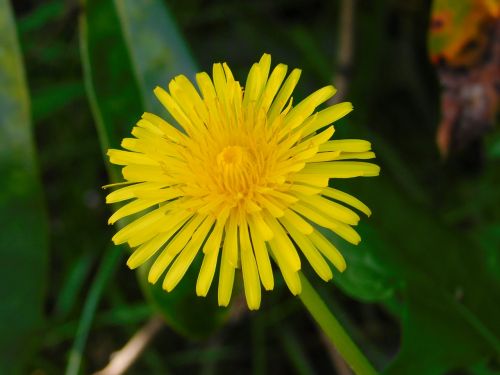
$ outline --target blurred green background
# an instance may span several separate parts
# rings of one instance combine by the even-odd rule
[[[349,374],[301,304],[279,281],[275,291],[264,295],[261,310],[249,313],[236,290],[230,310],[216,308],[213,288],[206,300],[194,296],[195,269],[171,296],[146,285],[125,266],[127,249],[111,246],[112,228],[106,224],[111,209],[105,205],[101,186],[117,179],[120,172],[105,163],[102,152],[125,136],[145,109],[167,115],[151,97],[154,85],[166,86],[172,76],[210,70],[213,62],[226,61],[242,83],[250,67],[265,52],[271,53],[274,62],[304,69],[295,100],[337,79],[336,72],[348,72],[349,88],[344,97],[353,103],[356,110],[338,125],[335,137],[370,139],[383,171],[377,179],[334,182],[372,207],[373,215],[359,226],[363,241],[357,248],[332,238],[347,258],[348,270],[328,285],[312,277],[316,289],[377,368],[386,374],[500,374],[500,128],[489,133],[483,142],[444,161],[435,147],[440,91],[436,73],[427,56],[427,33],[431,2],[416,0],[357,1],[353,24],[355,53],[349,70],[338,66],[340,0],[287,0],[235,2],[228,0],[89,0],[85,2],[54,0],[0,1],[0,212],[1,283],[0,288],[0,374],[88,374],[96,371],[158,312],[168,321],[126,373],[133,374]]]

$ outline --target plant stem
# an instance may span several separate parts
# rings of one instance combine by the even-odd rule
[[[299,296],[304,305],[326,335],[347,363],[357,375],[376,375],[377,372],[349,336],[342,326],[331,312],[318,294],[311,285],[305,276],[301,272],[300,276],[302,285],[302,291]]]
[[[118,262],[123,254],[123,248],[114,245],[109,247],[103,256],[97,273],[94,279],[87,295],[79,322],[73,345],[69,355],[69,359],[65,374],[68,375],[76,375],[80,373],[80,368],[83,352],[98,304],[105,286],[107,282],[110,278]]]
[[[110,361],[105,368],[93,374],[95,375],[120,375],[126,373],[134,364],[153,339],[165,325],[164,320],[159,316],[155,315],[138,331],[136,332],[123,348],[113,354]]]

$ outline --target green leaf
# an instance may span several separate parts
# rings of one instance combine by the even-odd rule
[[[87,0],[86,11],[81,24],[82,50],[85,77],[87,89],[104,152],[111,147],[117,147],[121,138],[128,136],[133,125],[140,117],[144,110],[150,110],[166,117],[166,111],[160,108],[152,92],[156,85],[166,86],[171,78],[178,74],[185,74],[192,77],[196,70],[187,48],[162,1],[156,0],[121,1],[105,0]],[[160,285],[152,285],[147,282],[144,271],[138,272],[140,283],[145,295],[175,330],[190,337],[203,337],[208,335],[219,327],[227,313],[227,309],[220,309],[211,298],[204,299],[196,296],[195,285],[199,263],[195,262],[191,267],[181,283],[170,293],[163,291]],[[117,169],[110,169],[112,182],[117,182],[121,180]]]
[[[119,147],[121,139],[129,134],[134,124],[143,112],[143,101],[137,83],[133,66],[126,47],[124,38],[119,26],[119,20],[112,0],[99,1],[95,0],[86,0],[85,9],[80,21],[80,41],[85,84],[99,136],[103,155],[110,148],[115,148]],[[116,181],[118,177],[116,168],[111,178]]]
[[[407,305],[403,320],[404,329],[403,334],[403,344],[397,358],[384,373],[388,375],[409,374],[420,374],[437,375],[445,373],[451,369],[459,369],[475,362],[490,350],[491,345],[495,345],[495,342],[488,342],[488,338],[483,335],[482,329],[475,325],[475,321],[470,319],[469,312],[457,300],[452,298],[427,280],[418,284],[410,285],[407,289]],[[423,360],[418,360],[419,356]]]
[[[0,96],[0,174],[2,178],[2,188],[0,192],[0,225],[3,234],[0,238],[0,246],[3,266],[0,288],[0,318],[3,323],[0,338],[0,373],[10,374],[23,373],[22,366],[35,347],[36,334],[41,328],[44,321],[43,312],[43,305],[47,274],[48,249],[47,236],[47,225],[36,161],[31,127],[29,101],[24,72],[12,13],[8,0],[0,0]]]
[[[481,226],[474,234],[475,239],[476,241],[484,252],[486,265],[491,276],[498,282],[500,282],[500,273],[498,272],[500,269],[500,253],[498,250],[500,247],[500,222],[496,222],[487,226]]]
[[[140,0],[114,0],[131,60],[133,65],[139,87],[144,100],[145,109],[163,115],[169,115],[164,109],[154,95],[153,90],[156,86],[166,86],[175,75],[183,74],[194,79],[198,69],[189,51],[185,42],[177,29],[173,19],[162,1]]]
[[[377,285],[387,286],[381,290],[390,291],[389,285],[403,290],[405,313],[402,323],[403,331],[400,353],[388,371],[389,374],[439,374],[455,368],[464,367],[499,353],[500,328],[497,323],[500,307],[496,301],[500,300],[500,289],[488,272],[481,251],[463,235],[447,228],[434,217],[431,212],[415,204],[397,189],[393,180],[384,175],[368,184],[360,183],[348,191],[358,190],[358,195],[369,203],[374,213],[368,223],[359,228],[363,241],[360,249],[345,248],[348,262],[352,251],[361,251],[369,261],[356,271],[358,280],[366,279]],[[362,281],[359,286],[347,290],[356,297],[363,299],[379,298],[385,302],[384,292],[377,296],[375,290],[369,290],[368,297]],[[426,357],[425,363],[414,366],[415,360],[419,356]],[[342,288],[345,284],[344,275],[339,275],[336,280]],[[488,290],[489,298],[482,297],[484,290]],[[359,265],[348,263],[348,270]],[[349,270],[345,274],[349,279]]]

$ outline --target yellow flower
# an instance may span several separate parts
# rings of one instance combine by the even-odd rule
[[[158,86],[153,92],[177,123],[178,127],[151,113],[144,113],[132,131],[133,138],[124,138],[121,145],[127,151],[110,149],[108,153],[111,163],[124,166],[122,171],[126,186],[108,194],[107,203],[131,200],[109,218],[111,224],[127,216],[153,208],[118,231],[112,240],[116,244],[128,243],[134,250],[127,263],[132,270],[156,255],[147,279],[155,284],[168,268],[163,280],[163,288],[169,292],[177,285],[199,252],[204,253],[196,287],[198,296],[207,296],[219,262],[218,299],[220,305],[225,306],[230,302],[236,269],[241,267],[248,308],[258,310],[261,300],[261,282],[266,291],[274,288],[274,282],[271,258],[277,264],[291,292],[296,295],[302,291],[298,272],[304,257],[324,281],[332,279],[332,272],[326,259],[342,272],[346,266],[344,259],[337,249],[318,231],[316,226],[326,227],[351,243],[357,244],[361,239],[352,226],[357,224],[360,217],[339,201],[369,215],[371,211],[362,202],[347,193],[328,187],[329,179],[379,175],[379,167],[374,164],[348,159],[369,159],[375,156],[368,141],[360,140],[329,140],[335,132],[332,123],[352,111],[352,103],[340,103],[317,112],[316,108],[334,95],[336,90],[331,86],[321,88],[293,107],[291,96],[302,72],[295,68],[285,80],[287,66],[279,63],[270,74],[271,56],[265,53],[251,68],[244,89],[234,78],[227,64],[214,64],[212,78],[205,72],[195,75],[199,92],[185,76],[179,75],[169,83],[169,93]]]

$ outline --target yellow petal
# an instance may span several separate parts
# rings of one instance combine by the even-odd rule
[[[248,106],[250,102],[258,100],[258,96],[262,90],[263,85],[260,68],[258,64],[253,64],[248,75],[243,99],[243,107]]]
[[[192,134],[195,127],[189,118],[185,114],[170,94],[169,94],[162,88],[157,86],[154,90],[154,94],[165,108],[172,116],[177,122],[188,134]]]
[[[318,90],[311,94],[299,103],[293,108],[291,110],[285,119],[284,126],[293,129],[300,125],[314,112],[315,108],[329,99],[335,94],[336,90],[333,86],[327,86]]]
[[[180,212],[173,214],[166,215],[165,217],[152,224],[133,235],[127,241],[130,246],[133,247],[140,245],[152,238],[153,238],[155,234],[166,232],[164,233],[169,233],[168,237],[171,238],[177,231],[180,228],[192,217],[192,213],[185,211],[180,211]]]
[[[163,250],[155,260],[153,266],[150,270],[148,274],[148,282],[154,284],[156,283],[165,270],[170,264],[175,257],[173,253]]]
[[[332,151],[353,152],[363,152],[370,151],[371,147],[371,143],[365,140],[353,139],[344,139],[340,140],[332,140],[320,145],[320,152]]]
[[[290,209],[300,214],[309,220],[325,228],[329,228],[331,224],[331,220],[327,216],[321,212],[316,211],[315,209],[308,205],[303,202],[299,202],[289,207]]]
[[[324,281],[328,281],[332,279],[333,275],[330,268],[322,256],[309,239],[308,237],[303,234],[291,223],[285,218],[279,219],[283,224],[292,237],[295,242],[315,271]]]
[[[122,173],[124,178],[129,181],[136,182],[158,182],[167,184],[172,181],[172,178],[167,176],[164,172],[161,167],[149,166],[145,166],[127,165],[122,169]]]
[[[148,213],[128,224],[117,232],[112,239],[115,245],[118,245],[126,242],[130,237],[136,233],[160,220],[164,217],[165,213],[169,208],[167,205],[155,209],[154,211]]]
[[[146,191],[160,189],[166,185],[159,183],[155,183],[145,182],[143,183],[138,183],[126,186],[112,192],[106,196],[106,203],[114,203],[134,198],[137,198],[136,193],[142,192]]]
[[[276,94],[285,77],[287,70],[287,66],[283,64],[280,64],[275,67],[268,80],[265,88],[260,98],[260,104],[256,107],[262,109],[266,114]]]
[[[174,126],[170,124],[162,118],[156,115],[151,113],[145,112],[142,116],[143,119],[148,121],[156,126],[168,137],[174,141],[179,142],[186,137],[178,130]]]
[[[214,228],[209,237],[204,245],[203,252],[206,254],[214,251],[218,251],[221,245],[222,236],[224,231],[225,226],[230,210],[227,206],[222,212],[218,215],[216,224]]]
[[[215,98],[216,96],[215,88],[214,87],[211,79],[209,75],[205,72],[201,72],[201,73],[196,74],[196,80],[201,91],[204,99],[207,100],[211,100]]]
[[[146,155],[139,153],[119,150],[109,149],[107,153],[109,157],[111,163],[118,165],[138,164],[141,165],[158,165],[158,162],[152,159]]]
[[[245,294],[248,306],[250,310],[256,310],[260,307],[261,297],[260,281],[256,263],[252,247],[249,236],[247,223],[243,222],[239,227],[241,247],[241,263],[244,285]]]
[[[337,203],[317,195],[307,196],[304,195],[300,197],[302,201],[306,203],[316,210],[323,213],[325,215],[334,219],[351,225],[355,225],[359,222],[360,218],[356,213],[348,208],[341,205]]]
[[[188,243],[190,241],[194,231],[197,230],[201,223],[205,220],[205,216],[197,215],[192,218],[185,226],[183,226],[166,248],[166,251],[171,253],[174,255],[178,254]]]
[[[213,64],[213,69],[212,73],[214,86],[219,100],[225,104],[227,100],[227,83],[223,67],[220,63]]]
[[[192,236],[191,240],[178,256],[168,271],[163,283],[162,287],[168,292],[172,291],[182,278],[191,264],[200,249],[202,244],[209,232],[215,220],[213,217],[207,217],[201,225],[197,229]]]
[[[137,138],[141,138],[145,140],[153,140],[157,137],[162,136],[162,132],[156,127],[149,122],[143,119],[141,119],[137,122],[137,126],[133,127],[132,134],[136,136]]]
[[[200,224],[204,218],[203,216],[199,215],[190,219],[190,221],[179,230],[175,236],[169,243],[152,265],[148,277],[148,281],[151,283],[155,283],[163,273],[170,263],[175,257],[187,244],[193,232]]]
[[[299,274],[290,267],[285,259],[283,259],[282,254],[279,250],[277,243],[270,240],[268,248],[273,255],[283,276],[284,280],[292,294],[296,295],[300,294],[302,289]]]
[[[204,122],[199,116],[194,107],[194,100],[191,96],[189,92],[181,87],[179,79],[180,75],[169,82],[169,91],[171,96],[177,107],[175,107],[179,114],[180,118],[185,119],[189,119],[190,124],[193,126],[193,131],[202,129],[204,126]],[[194,132],[190,134],[194,136]]]
[[[280,256],[293,271],[298,271],[301,267],[301,262],[294,245],[291,241],[283,228],[276,219],[269,216],[265,216],[264,218],[274,234],[274,237],[269,242],[273,247],[273,248]]]
[[[312,186],[304,184],[299,184],[295,183],[295,184],[288,185],[289,187],[289,191],[296,193],[299,193],[305,195],[312,195],[320,193],[323,189],[315,186]]]
[[[207,109],[205,104],[198,93],[198,92],[189,79],[187,79],[184,75],[180,75],[175,78],[175,80],[178,85],[180,89],[182,89],[188,98],[189,102],[191,103],[196,114],[205,124],[208,123],[208,119],[209,117]]]
[[[255,230],[258,231],[260,237],[265,241],[272,239],[274,235],[272,231],[263,219],[260,213],[259,212],[255,212],[249,217],[249,221],[251,225],[251,226],[255,227]]]
[[[326,238],[317,231],[315,231],[308,236],[313,243],[323,254],[341,273],[346,269],[346,263],[344,258],[341,253],[337,250],[335,246],[329,242]]]
[[[113,224],[117,221],[125,217],[136,213],[145,210],[145,209],[158,204],[158,203],[163,202],[163,199],[137,199],[128,203],[124,206],[118,209],[108,220],[108,224]]]
[[[141,245],[150,240],[157,234],[163,232],[165,227],[168,223],[169,219],[165,216],[153,224],[146,227],[130,236],[127,240],[128,245],[132,248]]]
[[[269,74],[271,63],[271,55],[266,53],[264,53],[261,58],[258,64],[260,69],[261,74],[261,78],[263,85],[262,84],[262,88],[263,90],[265,85],[266,85]]]
[[[274,120],[280,113],[290,97],[299,80],[301,73],[301,69],[294,69],[284,82],[269,110],[269,114],[268,117],[269,123],[272,123]]]
[[[335,130],[333,126],[331,126],[319,133],[304,139],[297,145],[290,149],[286,155],[289,156],[295,155],[302,152],[306,151],[314,147],[318,146],[314,153],[309,156],[313,156],[319,149],[319,146],[330,139],[333,134],[334,134]]]
[[[150,132],[153,136],[157,136],[160,137],[164,135],[161,129],[157,126],[151,122],[143,118],[141,118],[137,123],[137,127],[143,128]]]
[[[309,134],[327,125],[331,124],[336,121],[343,117],[349,113],[353,110],[353,105],[349,102],[342,102],[329,107],[319,112],[314,122],[310,123],[304,130],[304,134]]]
[[[358,233],[350,226],[346,224],[334,219],[322,212],[317,210],[313,207],[301,201],[297,203],[290,207],[292,209],[302,215],[309,220],[325,228],[330,229],[346,240],[354,244],[358,244],[360,241],[360,237]]]
[[[305,234],[310,234],[314,230],[312,226],[308,223],[300,216],[290,209],[287,209],[284,213],[284,218],[302,233]]]
[[[361,241],[361,237],[360,236],[351,226],[344,223],[339,222],[339,221],[332,220],[331,219],[329,228],[341,237],[347,241],[355,245],[356,245]]]
[[[350,205],[355,208],[359,210],[369,216],[371,215],[371,210],[362,202],[358,199],[349,194],[333,188],[326,188],[321,191],[321,194],[330,198],[335,199]]]
[[[337,160],[341,154],[341,152],[339,151],[334,151],[332,152],[324,152],[318,153],[308,160],[308,162],[312,163],[313,162],[324,162],[328,161]]]
[[[378,175],[380,171],[380,166],[371,163],[351,161],[337,161],[334,162],[309,163],[301,172],[301,174],[323,175],[332,178],[347,178],[361,176],[369,177]]]
[[[274,189],[269,189],[268,194],[272,196],[278,200],[279,201],[284,202],[281,204],[286,205],[292,204],[300,200],[295,196],[291,195]]]
[[[129,268],[134,269],[138,267],[148,260],[149,258],[157,252],[164,243],[168,241],[173,234],[172,232],[165,232],[157,235],[153,238],[136,249],[128,259],[127,264]]]
[[[280,217],[284,215],[282,208],[281,208],[269,197],[260,196],[258,200],[262,207],[266,209],[273,217]]]
[[[231,297],[234,281],[235,267],[228,262],[227,258],[229,257],[225,254],[228,250],[228,244],[225,240],[223,247],[222,255],[221,260],[221,265],[219,273],[218,298],[218,302],[219,306],[226,306],[229,304]]]
[[[171,200],[178,197],[182,196],[184,194],[180,190],[173,188],[167,188],[165,189],[150,189],[138,191],[138,189],[135,193],[136,197],[140,199],[146,199],[148,200],[155,199],[163,201]]]
[[[290,181],[294,183],[298,182],[299,183],[304,183],[309,185],[313,185],[315,187],[323,188],[328,186],[329,181],[329,177],[327,176],[317,175],[311,174],[307,174],[300,172],[301,173],[292,174],[292,175],[288,177],[288,181]]]
[[[274,287],[274,281],[273,274],[268,252],[266,248],[265,242],[259,231],[256,227],[254,223],[250,220],[250,233],[259,272],[260,278],[265,289],[268,290],[272,290]]]
[[[229,218],[226,224],[224,247],[223,259],[225,260],[235,268],[237,267],[238,261],[238,232],[237,221],[234,214],[229,216]]]
[[[196,295],[206,297],[209,290],[213,280],[216,270],[217,263],[219,251],[219,246],[214,251],[206,252],[200,269],[196,285]]]
[[[339,160],[358,159],[368,160],[366,159],[371,159],[375,158],[375,153],[373,152],[343,152],[335,159]]]

